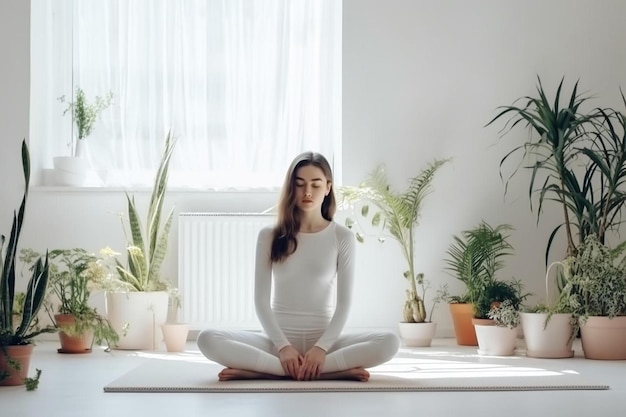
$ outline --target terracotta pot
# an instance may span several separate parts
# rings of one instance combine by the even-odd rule
[[[33,350],[33,345],[29,344],[27,345],[7,346],[3,348],[0,348],[0,374],[8,373],[8,377],[4,379],[0,380],[0,386],[15,386],[24,384],[24,380],[28,375],[29,368]],[[12,360],[17,361],[20,365],[20,370],[16,371],[7,361],[7,355]]]
[[[478,344],[474,327],[472,323],[473,313],[473,305],[466,303],[450,303],[449,306],[453,322],[456,340],[458,345],[473,346],[477,346]]]
[[[60,353],[90,353],[93,342],[93,331],[86,331],[80,335],[69,335],[61,329],[65,326],[72,326],[75,322],[74,316],[70,314],[57,314],[55,317],[56,324],[60,329],[59,336],[61,347],[58,351]]]
[[[404,345],[408,347],[430,347],[436,331],[436,323],[432,322],[422,323],[417,323],[399,322],[399,332]]]
[[[584,356],[588,359],[611,360],[626,360],[626,317],[621,316],[610,319],[607,317],[590,317],[584,322],[580,322],[581,339]]]

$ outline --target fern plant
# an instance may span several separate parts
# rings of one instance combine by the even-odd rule
[[[517,309],[527,295],[523,295],[520,281],[505,282],[498,279],[497,274],[504,266],[504,258],[512,254],[514,250],[508,241],[509,236],[508,232],[513,228],[505,223],[494,227],[483,221],[475,227],[464,231],[459,235],[453,237],[454,242],[450,246],[447,252],[448,256],[444,261],[447,265],[446,269],[465,285],[465,293],[459,296],[453,296],[449,298],[449,302],[468,303],[473,305],[475,318],[487,318],[493,303],[510,300]]]
[[[149,204],[145,228],[142,227],[141,218],[133,197],[127,193],[128,221],[130,233],[127,237],[129,244],[127,248],[127,267],[115,259],[118,278],[106,284],[110,288],[116,286],[120,289],[131,291],[157,291],[168,290],[170,286],[169,282],[161,277],[161,268],[166,253],[171,225],[173,218],[174,209],[173,207],[163,219],[162,212],[167,187],[169,172],[169,163],[176,143],[169,132],[166,138],[165,146],[156,175]]]
[[[407,189],[403,191],[396,191],[392,190],[385,171],[382,165],[372,172],[359,187],[342,187],[338,190],[346,202],[352,206],[359,202],[361,217],[370,219],[371,225],[375,228],[381,228],[390,234],[399,244],[408,268],[403,274],[408,283],[409,287],[406,291],[406,299],[403,314],[404,322],[424,322],[429,320],[432,313],[428,315],[424,302],[424,296],[428,286],[423,274],[416,272],[415,231],[419,223],[422,208],[425,197],[432,191],[432,182],[436,173],[448,160],[434,160],[416,176],[410,179]],[[358,221],[353,218],[348,218],[345,225],[352,229]],[[357,230],[356,237],[360,242],[364,242],[364,234]],[[378,210],[370,217],[370,203],[374,205]],[[383,237],[379,236],[379,241],[384,241]]]

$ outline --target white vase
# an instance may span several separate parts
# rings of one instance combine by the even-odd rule
[[[475,329],[478,342],[478,349],[477,351],[479,355],[494,356],[512,356],[515,352],[516,343],[518,331],[517,327],[512,329],[508,327],[504,327],[493,325],[474,324]]]
[[[167,316],[169,296],[164,290],[156,292],[107,292],[105,297],[107,318],[120,337],[119,341],[114,347],[118,349],[141,350],[156,350],[162,339],[161,325],[165,323]]]
[[[166,346],[167,352],[180,352],[184,350],[189,330],[189,324],[185,323],[166,323],[161,325],[163,336],[163,340]]]
[[[59,156],[53,158],[54,173],[53,176],[53,182],[58,185],[75,186],[81,186],[85,183],[87,178],[88,164],[86,159],[78,157]]]
[[[548,313],[520,313],[521,320],[526,346],[526,355],[530,357],[541,358],[569,358],[574,356],[574,351],[572,350],[573,338],[572,314],[553,314],[546,325],[546,321],[548,317]]]
[[[404,345],[408,347],[427,347],[431,346],[432,340],[434,337],[436,330],[436,323],[432,322],[422,323],[417,323],[399,322],[399,332]]]

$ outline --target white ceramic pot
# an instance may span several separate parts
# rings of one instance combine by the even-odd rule
[[[78,157],[69,157],[62,156],[58,157],[54,157],[53,162],[54,170],[52,182],[58,185],[77,186],[82,186],[85,182],[87,178],[88,164],[86,159]]]
[[[547,324],[548,313],[520,313],[521,320],[526,346],[526,355],[530,357],[541,358],[569,358],[574,356],[574,352],[572,348],[573,338],[572,314],[553,314]]]
[[[474,324],[475,329],[478,342],[478,354],[488,356],[511,356],[515,354],[516,343],[518,331],[517,327],[512,329],[507,327],[502,327],[491,324],[492,325]]]
[[[436,323],[432,322],[422,323],[417,323],[399,322],[399,332],[404,345],[408,347],[427,347],[431,346],[432,340],[434,337],[436,330]]]
[[[166,323],[161,326],[163,336],[163,340],[166,346],[167,352],[181,352],[184,350],[189,330],[189,324],[185,323]]]
[[[169,295],[164,291],[156,292],[107,292],[105,297],[107,318],[120,337],[119,341],[114,347],[118,349],[141,350],[156,350],[161,342],[162,338],[161,325],[165,323],[167,318]]]

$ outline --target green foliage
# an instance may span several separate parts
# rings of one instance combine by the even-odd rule
[[[88,101],[83,90],[77,86],[75,100],[67,103],[67,106],[63,113],[64,115],[70,113],[77,129],[77,134],[78,140],[82,140],[89,136],[92,132],[96,121],[102,112],[111,105],[113,96],[110,91],[105,97],[96,96],[92,104]],[[58,98],[62,103],[66,102],[65,95]]]
[[[162,222],[162,210],[166,192],[169,170],[169,163],[176,142],[168,132],[165,144],[165,148],[160,162],[150,200],[146,222],[145,235],[141,223],[140,216],[133,197],[126,194],[127,200],[130,235],[130,242],[127,248],[127,266],[123,266],[120,262],[116,260],[116,270],[118,274],[117,283],[120,289],[135,291],[159,291],[169,289],[169,282],[161,278],[161,268],[166,253],[170,229],[173,218],[174,208],[170,211]]]
[[[33,377],[28,377],[24,378],[24,384],[27,391],[34,391],[38,389],[39,385],[39,383],[42,371],[40,369],[36,369],[36,375]]]
[[[526,103],[522,106],[503,106],[501,111],[487,125],[505,116],[510,116],[503,130],[509,132],[519,125],[523,125],[529,129],[529,137],[527,141],[515,147],[503,157],[500,163],[501,169],[515,155],[522,154],[519,165],[508,178],[506,184],[522,166],[531,172],[528,192],[531,211],[536,211],[538,223],[545,201],[553,201],[561,206],[563,213],[563,222],[555,227],[550,235],[546,249],[545,260],[547,266],[552,242],[561,228],[565,229],[567,241],[567,256],[576,256],[578,246],[590,234],[596,234],[602,244],[605,240],[605,232],[617,231],[622,221],[622,214],[626,201],[626,195],[622,190],[626,175],[626,116],[621,112],[608,108],[597,108],[585,113],[581,110],[589,98],[578,93],[578,81],[575,85],[565,105],[561,104],[562,79],[558,86],[554,100],[549,101],[539,78],[537,90],[539,97],[523,97]],[[538,205],[533,204],[533,195],[538,195]],[[578,243],[574,242],[574,234],[578,234]],[[622,93],[622,102],[626,103]]]
[[[0,267],[1,271],[0,282],[0,346],[19,345],[30,343],[31,339],[41,333],[55,331],[50,328],[40,329],[37,325],[37,315],[43,303],[48,283],[49,268],[47,253],[43,260],[39,258],[35,261],[31,276],[27,284],[19,325],[14,326],[13,317],[14,310],[17,249],[24,219],[26,205],[28,194],[30,174],[30,161],[28,148],[24,140],[22,146],[22,161],[25,183],[24,195],[18,212],[14,213],[11,234],[5,250],[5,235],[0,236]]]
[[[521,319],[520,318],[519,308],[516,308],[512,301],[510,299],[506,299],[498,305],[493,307],[489,310],[488,317],[493,320],[497,326],[506,327],[513,329],[517,327],[520,323]]]
[[[370,214],[369,203],[373,204],[378,210],[372,214],[370,221],[372,227],[381,228],[390,234],[399,244],[408,268],[403,274],[409,285],[407,292],[407,299],[405,303],[404,320],[410,322],[424,322],[431,318],[427,316],[423,298],[427,288],[423,275],[415,270],[416,255],[414,247],[414,234],[419,222],[424,199],[432,190],[432,182],[436,172],[449,160],[436,160],[431,163],[416,176],[410,179],[407,189],[399,192],[392,190],[383,167],[379,166],[376,170],[369,174],[365,181],[357,187],[341,187],[339,190],[345,201],[354,207],[355,202],[361,204],[360,214],[362,218],[368,218]],[[359,222],[351,218],[346,221],[346,226],[351,229]],[[357,241],[364,242],[364,235],[357,231]],[[383,242],[385,237],[379,236],[379,241]],[[418,292],[418,286],[422,290],[421,296]]]
[[[106,318],[98,313],[96,309],[90,306],[89,301],[92,290],[101,289],[107,277],[107,270],[103,259],[81,248],[74,248],[70,249],[57,249],[49,252],[50,267],[49,290],[44,305],[51,319],[55,313],[72,315],[75,323],[71,326],[58,326],[60,330],[71,336],[78,336],[83,334],[87,331],[93,332],[95,343],[100,344],[106,341],[109,347],[120,339]],[[21,255],[21,261],[29,263],[41,255],[30,249],[23,249]]]
[[[23,224],[29,187],[30,173],[30,158],[25,139],[22,143],[22,164],[25,182],[25,189],[19,210],[14,213],[10,237],[5,250],[5,235],[0,236],[0,348],[6,353],[6,346],[30,344],[32,338],[43,332],[53,332],[52,328],[39,328],[37,324],[37,315],[43,303],[48,283],[49,270],[47,253],[44,259],[38,258],[35,262],[30,279],[27,284],[27,289],[23,296],[15,292],[17,250]],[[41,371],[39,369],[34,381],[26,380],[27,389],[36,389]],[[8,364],[18,371],[20,364],[8,358]],[[20,315],[19,324],[14,322],[14,312]],[[4,373],[0,375],[0,381],[8,376]]]
[[[474,228],[461,232],[460,236],[453,236],[454,241],[450,246],[447,252],[448,256],[445,260],[446,268],[450,272],[465,285],[465,293],[460,296],[449,297],[449,302],[469,303],[474,306],[474,317],[486,319],[493,303],[510,300],[517,309],[527,296],[522,294],[522,287],[520,281],[505,282],[498,279],[497,274],[504,266],[504,257],[512,255],[513,249],[508,240],[508,232],[513,228],[506,224],[499,225],[494,228],[487,223],[483,221]]]
[[[605,316],[610,318],[626,315],[626,242],[612,250],[602,244],[596,234],[590,234],[580,246],[577,256],[568,258],[563,261],[566,283],[560,295],[559,305],[566,307],[576,316],[584,319],[590,316]]]

